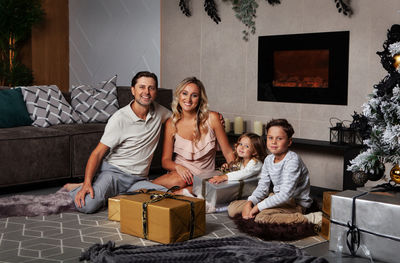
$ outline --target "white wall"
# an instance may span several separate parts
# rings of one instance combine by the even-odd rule
[[[295,128],[295,137],[308,139],[329,140],[329,119],[333,117],[350,120],[354,111],[360,112],[367,95],[372,92],[373,85],[379,82],[386,74],[375,51],[382,51],[382,45],[386,38],[387,29],[393,24],[400,23],[400,0],[351,0],[354,15],[349,18],[338,13],[333,0],[282,0],[280,5],[271,6],[264,0],[257,1],[259,5],[256,21],[256,35],[251,35],[249,42],[242,41],[243,25],[235,17],[230,1],[216,0],[220,16],[222,20],[217,26],[206,14],[203,7],[203,1],[191,1],[193,17],[184,17],[178,6],[178,1],[162,0],[161,5],[161,62],[162,86],[173,89],[185,77],[195,75],[205,83],[211,108],[221,112],[228,118],[241,115],[248,123],[249,131],[252,131],[252,120],[260,120],[265,123],[273,118],[287,118]],[[320,32],[350,31],[349,75],[348,82],[348,105],[344,106],[309,104],[267,102],[257,101],[257,70],[258,36]],[[343,163],[339,158],[321,153],[305,153],[304,158],[312,173],[311,183],[317,186],[341,190]]]
[[[70,85],[89,84],[94,84],[107,79],[116,74],[118,75],[117,84],[129,86],[132,78],[135,73],[142,70],[148,70],[160,76],[160,0],[69,0],[69,24],[70,62],[69,66],[70,72]]]

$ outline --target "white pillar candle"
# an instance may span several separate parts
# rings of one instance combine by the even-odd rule
[[[242,134],[243,132],[243,118],[241,117],[235,117],[234,122],[234,133],[237,134]]]
[[[231,129],[230,126],[230,120],[228,118],[224,118],[225,124],[225,132],[228,133],[229,133]]]
[[[253,126],[254,133],[260,136],[262,136],[263,132],[263,124],[259,121],[254,121]]]

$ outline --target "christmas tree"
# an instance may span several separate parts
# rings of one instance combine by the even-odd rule
[[[364,174],[366,179],[364,183],[368,180],[376,181],[384,177],[385,163],[392,163],[394,166],[400,164],[400,25],[396,24],[391,26],[387,33],[387,39],[383,45],[384,50],[376,53],[380,56],[382,65],[388,73],[379,84],[374,85],[373,93],[369,96],[369,100],[363,104],[363,111],[361,115],[368,121],[369,131],[368,135],[364,140],[365,149],[351,161],[348,170],[354,173]]]

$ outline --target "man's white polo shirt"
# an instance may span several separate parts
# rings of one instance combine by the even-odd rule
[[[100,142],[110,147],[110,152],[105,159],[108,163],[117,167],[125,173],[146,177],[148,174],[152,158],[160,137],[161,128],[162,124],[171,116],[171,112],[164,107],[154,102],[150,108],[145,120],[140,119],[131,108],[131,103],[115,112],[108,121],[103,135]]]

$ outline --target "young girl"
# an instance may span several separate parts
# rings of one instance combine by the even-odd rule
[[[230,167],[234,166],[238,166],[239,169],[236,171],[231,171],[225,174],[212,177],[209,181],[210,183],[217,184],[226,181],[232,181],[245,179],[251,177],[260,173],[262,167],[263,161],[266,155],[264,144],[262,139],[259,135],[252,133],[245,133],[239,137],[238,141],[235,145],[235,158],[234,162],[229,165]],[[228,166],[226,163],[223,167],[227,168]]]

